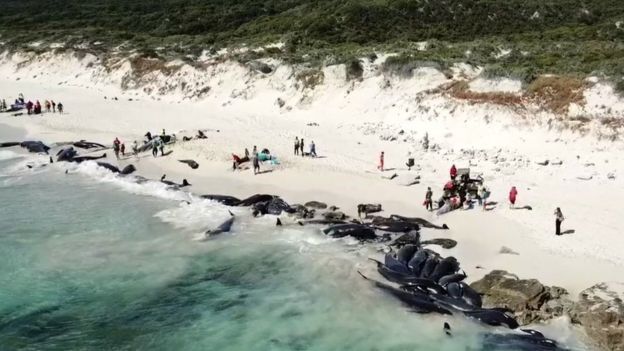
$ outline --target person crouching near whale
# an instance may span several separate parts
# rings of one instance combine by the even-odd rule
[[[380,154],[379,161],[378,169],[383,172],[384,170],[384,152],[383,150]]]

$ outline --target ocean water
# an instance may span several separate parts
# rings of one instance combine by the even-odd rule
[[[275,227],[275,217],[253,218],[247,209],[235,208],[236,221],[231,232],[209,241],[197,241],[203,231],[215,227],[229,216],[227,207],[211,202],[195,200],[189,193],[169,190],[159,183],[138,184],[115,176],[86,162],[80,165],[58,164],[44,166],[48,157],[18,154],[9,150],[0,151],[0,350],[372,350],[482,350],[478,335],[485,330],[467,319],[415,314],[361,278],[358,270],[374,276],[374,267],[367,258],[376,254],[376,245],[363,246],[353,242],[328,239],[316,228],[294,226]],[[450,338],[441,331],[444,321],[453,325],[454,336]]]

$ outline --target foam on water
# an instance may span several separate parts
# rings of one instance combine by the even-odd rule
[[[4,160],[8,160],[20,157],[21,156],[17,153],[9,150],[4,149],[0,149],[0,161]]]

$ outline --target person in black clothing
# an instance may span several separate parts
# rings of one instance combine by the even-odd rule
[[[432,192],[431,188],[429,186],[426,193],[425,205],[426,209],[430,211],[433,211]]]
[[[303,137],[300,141],[300,149],[301,155],[303,158],[304,154],[304,140]]]
[[[294,155],[298,155],[299,153],[299,140],[297,136],[294,143]]]
[[[556,235],[561,235],[561,224],[565,218],[564,217],[560,208],[558,207],[557,207],[555,212],[556,220],[555,222],[556,226]]]

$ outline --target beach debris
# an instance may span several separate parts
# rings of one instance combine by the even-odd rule
[[[547,166],[549,164],[549,160],[544,160],[546,161],[538,162],[537,163],[537,164],[543,166]]]
[[[499,251],[500,254],[505,254],[518,255],[520,254],[516,252],[509,248],[503,245]]]

